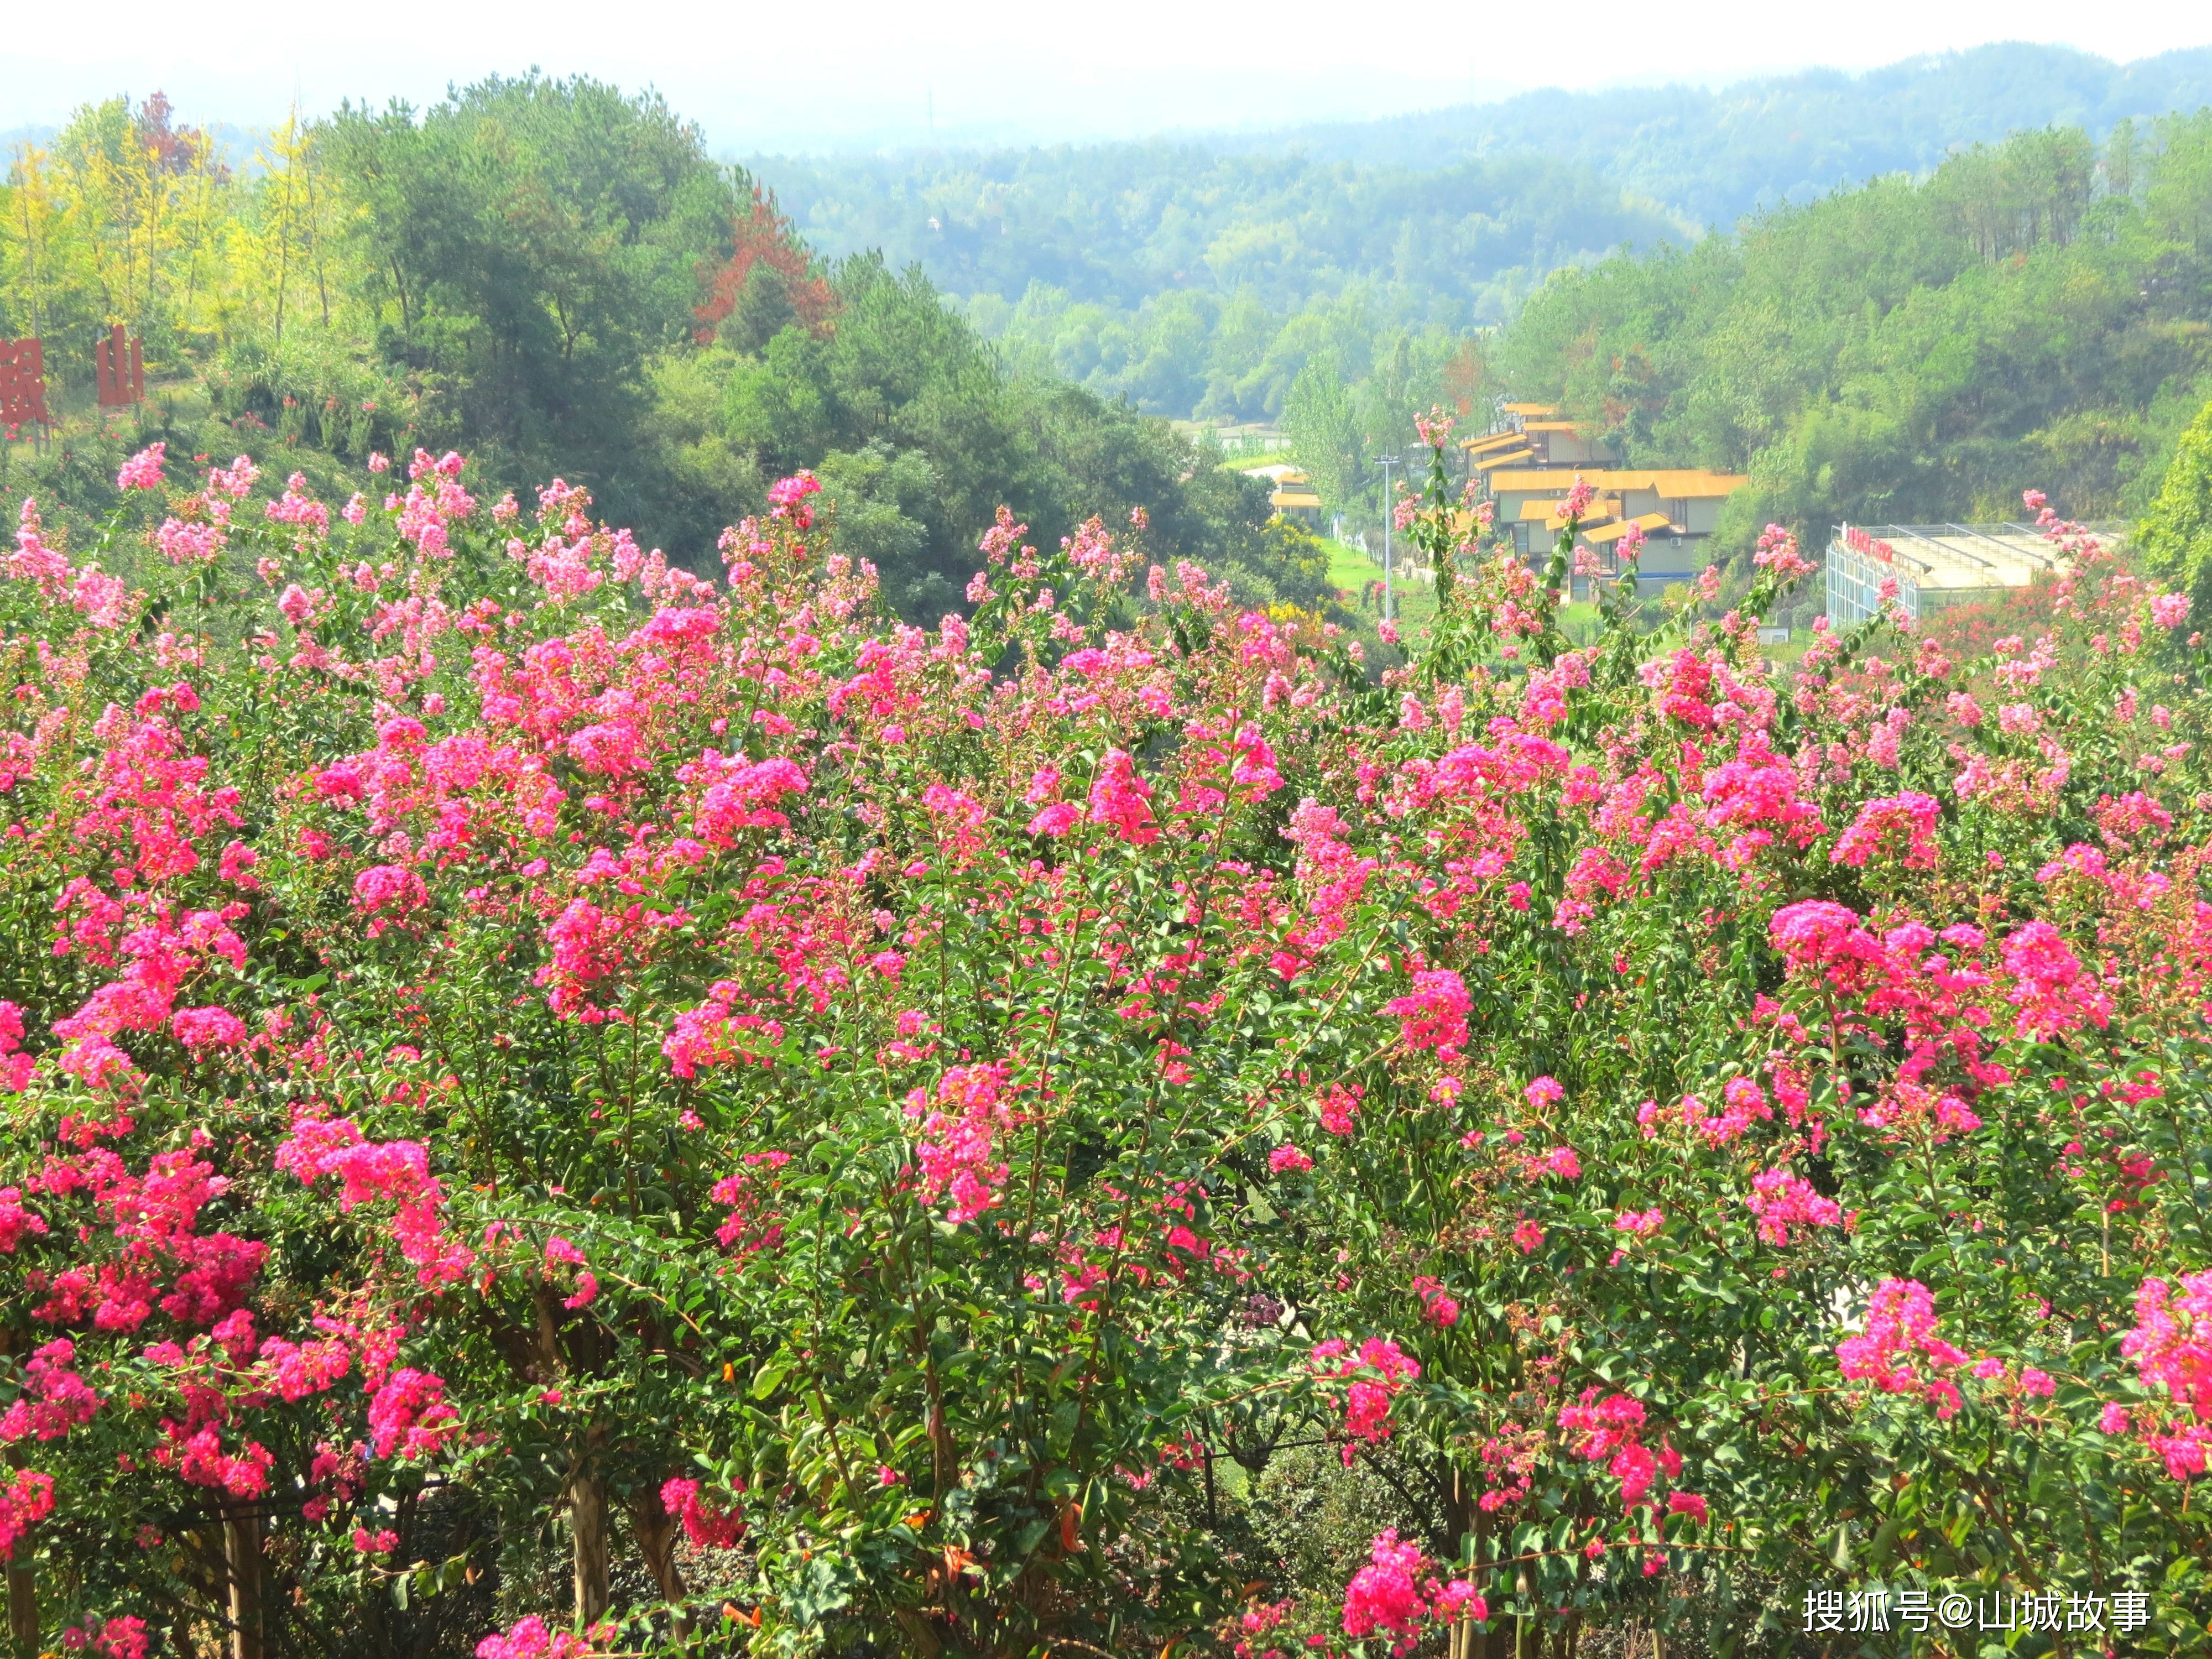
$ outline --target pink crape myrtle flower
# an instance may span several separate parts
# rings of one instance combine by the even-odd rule
[[[2160,1458],[2170,1478],[2185,1481],[2212,1472],[2212,1269],[2181,1276],[2178,1289],[2159,1277],[2143,1280],[2134,1302],[2137,1325],[2122,1338],[2122,1354],[2133,1362],[2143,1383],[2169,1402],[2169,1410],[2143,1407],[2131,1425],[2130,1412],[2114,1404],[2106,1407],[2102,1427],[2109,1433],[2126,1432],[2134,1426],[2148,1449]]]
[[[1447,442],[1455,424],[1456,417],[1450,412],[1439,406],[1433,406],[1425,413],[1417,413],[1413,419],[1421,443],[1431,447],[1439,447]]]
[[[157,441],[136,453],[125,462],[117,477],[116,486],[120,490],[149,490],[160,488],[162,483],[166,442]]]
[[[1871,859],[1887,851],[1893,840],[1902,839],[1902,848],[1893,854],[1905,869],[1933,870],[1939,856],[1934,836],[1940,809],[1934,798],[1910,790],[1893,796],[1865,801],[1853,823],[1845,830],[1830,854],[1832,862],[1863,869]]]
[[[2051,923],[2039,920],[2022,924],[2006,939],[2002,950],[2004,965],[2014,981],[2007,998],[2021,1010],[2016,1025],[2020,1035],[2045,1042],[2061,1033],[2088,1026],[2101,1029],[2111,1024],[2112,1000],[2079,961],[2063,936]]]
[[[574,1267],[575,1291],[562,1303],[563,1307],[574,1310],[587,1306],[596,1300],[599,1292],[599,1284],[596,1276],[588,1269],[584,1252],[562,1236],[556,1234],[550,1237],[544,1249],[544,1261],[549,1272],[562,1267]]]
[[[1347,1381],[1343,1429],[1347,1441],[1341,1455],[1349,1468],[1358,1443],[1372,1444],[1390,1436],[1389,1416],[1393,1398],[1406,1383],[1419,1378],[1421,1367],[1391,1340],[1368,1338],[1356,1353],[1350,1352],[1345,1341],[1334,1340],[1317,1345],[1312,1352],[1315,1368],[1327,1377]]]
[[[179,1010],[171,1018],[171,1028],[178,1040],[192,1050],[234,1048],[245,1042],[249,1033],[243,1021],[225,1009],[210,1006]]]
[[[1157,842],[1160,834],[1150,805],[1152,788],[1135,771],[1133,757],[1124,750],[1112,749],[1103,757],[1090,792],[1088,815],[1091,821],[1111,828],[1120,838],[1133,846],[1146,846]]]
[[[1644,1443],[1646,1408],[1630,1395],[1587,1389],[1577,1402],[1560,1409],[1558,1425],[1568,1433],[1570,1452],[1590,1463],[1605,1463],[1607,1473],[1620,1480],[1623,1509],[1632,1511],[1646,1502],[1652,1486],[1662,1474],[1670,1481],[1680,1475],[1683,1460],[1663,1437],[1656,1450]]]
[[[1843,1376],[1849,1380],[1870,1382],[1881,1392],[1921,1395],[1936,1405],[1939,1419],[1955,1415],[1963,1402],[1954,1382],[1941,1373],[1966,1365],[1970,1357],[1939,1335],[1932,1294],[1920,1281],[1885,1279],[1875,1292],[1863,1331],[1838,1345],[1836,1351]]]
[[[1782,525],[1771,523],[1760,532],[1753,556],[1753,566],[1786,581],[1812,574],[1818,567],[1802,556],[1796,537]]]
[[[1762,1241],[1777,1247],[1787,1246],[1792,1240],[1791,1228],[1835,1227],[1842,1225],[1843,1215],[1838,1203],[1819,1194],[1808,1181],[1778,1166],[1753,1176],[1753,1189],[1744,1200],[1758,1220],[1758,1232]]]
[[[1435,1049],[1447,1060],[1456,1056],[1468,1039],[1468,1015],[1472,1006],[1471,998],[1460,975],[1445,969],[1415,972],[1412,994],[1388,1002],[1384,1011],[1401,1021],[1403,1039],[1415,1049]]]
[[[1000,1097],[1006,1081],[1004,1067],[978,1065],[948,1068],[933,1091],[918,1089],[909,1094],[905,1112],[921,1121],[915,1156],[926,1201],[949,1200],[946,1219],[956,1224],[973,1220],[997,1205],[1009,1166],[994,1158],[997,1139],[1013,1127],[1012,1113]]]
[[[31,1528],[53,1512],[53,1477],[38,1471],[25,1470],[14,1473],[5,1485],[0,1485],[0,1562],[13,1559],[16,1545]]]
[[[1323,1093],[1319,1103],[1322,1126],[1328,1133],[1340,1138],[1355,1133],[1361,1103],[1364,1093],[1364,1085],[1354,1084],[1347,1085],[1332,1084]]]
[[[369,920],[368,935],[373,939],[429,903],[428,889],[420,874],[405,866],[386,864],[371,866],[361,872],[353,884],[356,911]]]
[[[1880,941],[1863,926],[1861,918],[1845,906],[1826,900],[1807,900],[1778,909],[1769,921],[1769,937],[1793,969],[1821,975],[1839,988],[1855,987],[1868,965],[1880,962],[1883,953]]]
[[[701,1497],[701,1483],[680,1477],[669,1479],[660,1488],[659,1497],[665,1510],[681,1519],[687,1536],[694,1546],[726,1550],[735,1547],[746,1528],[744,1519],[735,1510],[726,1510]]]
[[[57,1338],[34,1351],[26,1364],[21,1391],[0,1417],[0,1443],[15,1444],[27,1441],[45,1442],[60,1439],[91,1420],[102,1403],[100,1395],[76,1372],[76,1344],[67,1338]]]
[[[1461,1310],[1460,1302],[1446,1293],[1440,1280],[1434,1276],[1414,1277],[1410,1286],[1424,1304],[1424,1316],[1427,1322],[1439,1328],[1449,1328],[1457,1322]]]
[[[1343,1633],[1358,1639],[1380,1632],[1394,1638],[1393,1654],[1411,1653],[1422,1631],[1460,1620],[1486,1620],[1489,1611],[1486,1601],[1464,1578],[1442,1582],[1419,1546],[1400,1540],[1395,1528],[1389,1528],[1372,1540],[1369,1562],[1355,1573],[1345,1589],[1341,1620]]]
[[[599,1650],[588,1638],[570,1632],[549,1630],[538,1615],[527,1615],[505,1632],[484,1637],[475,1648],[476,1659],[592,1659]]]
[[[145,1620],[135,1615],[118,1615],[102,1621],[94,1617],[82,1626],[68,1627],[61,1632],[60,1644],[63,1651],[72,1653],[88,1651],[108,1659],[146,1659],[149,1645]]]
[[[458,1431],[459,1413],[445,1401],[445,1382],[436,1375],[406,1367],[393,1372],[371,1397],[368,1416],[373,1454],[380,1458],[410,1459],[434,1453]]]

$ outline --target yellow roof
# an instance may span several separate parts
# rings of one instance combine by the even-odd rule
[[[1523,422],[1522,431],[1533,433],[1562,432],[1566,433],[1577,433],[1580,431],[1580,423],[1570,421],[1551,420],[1528,420]]]
[[[1722,474],[1702,469],[1659,470],[1642,476],[1648,478],[1650,483],[1633,485],[1623,482],[1617,487],[1652,489],[1663,498],[1723,498],[1749,483],[1747,475]]]
[[[1554,416],[1558,414],[1557,406],[1546,404],[1525,403],[1509,403],[1503,405],[1504,412],[1525,417],[1545,418]]]
[[[1747,476],[1715,473],[1700,469],[1674,469],[1646,471],[1597,469],[1571,471],[1565,468],[1502,473],[1487,481],[1494,493],[1565,493],[1577,475],[1594,488],[1613,491],[1651,490],[1664,498],[1723,498],[1748,483]]]
[[[1321,498],[1315,492],[1279,489],[1271,495],[1271,505],[1278,508],[1319,508],[1322,505]]]
[[[1648,532],[1668,527],[1670,523],[1666,514],[1655,513],[1640,515],[1632,520],[1608,525],[1589,532],[1586,539],[1595,544],[1607,544],[1625,535],[1632,524]]]
[[[1556,499],[1537,498],[1522,502],[1517,517],[1522,521],[1543,521],[1556,528],[1565,524],[1565,517],[1557,511],[1559,503]],[[1618,497],[1597,497],[1589,501],[1580,520],[1586,524],[1617,517],[1621,507]]]
[[[1521,432],[1506,431],[1465,440],[1461,447],[1471,454],[1482,454],[1502,449],[1509,449],[1522,444],[1523,441]]]
[[[1504,453],[1476,459],[1473,464],[1476,471],[1486,471],[1499,466],[1512,465],[1533,459],[1533,450],[1524,447]]]

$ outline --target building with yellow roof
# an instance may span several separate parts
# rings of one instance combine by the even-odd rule
[[[1497,453],[1527,447],[1523,435],[1517,428],[1509,428],[1463,441],[1461,447],[1471,458]]]
[[[1632,520],[1644,531],[1647,538],[1638,572],[1653,580],[1674,580],[1695,574],[1707,562],[1702,544],[1714,532],[1722,501],[1748,482],[1747,477],[1697,469],[1551,468],[1494,469],[1484,478],[1499,523],[1514,526],[1516,545],[1532,555],[1542,550],[1538,538],[1559,528],[1555,507],[1578,479],[1600,494],[1581,521],[1589,540],[1601,545],[1619,538]]]
[[[1703,544],[1716,529],[1721,501],[1748,482],[1747,476],[1695,468],[1625,468],[1616,453],[1552,404],[1503,403],[1494,430],[1462,441],[1469,472],[1494,505],[1496,525],[1512,534],[1517,549],[1533,560],[1548,556],[1551,542],[1565,523],[1557,509],[1578,480],[1597,493],[1578,520],[1578,539],[1607,555],[1633,525],[1645,536],[1638,576],[1661,583],[1695,574],[1708,561]]]
[[[1540,524],[1553,533],[1564,527],[1563,499],[1548,497],[1524,500],[1514,521],[1522,524]],[[1577,521],[1584,526],[1602,524],[1619,518],[1622,508],[1619,496],[1599,496],[1589,502]]]
[[[1586,433],[1580,422],[1559,418],[1559,410],[1550,404],[1507,404],[1502,406],[1500,423],[1496,430],[1464,440],[1460,445],[1474,467],[1495,465],[1498,458],[1510,455],[1516,464],[1535,468],[1612,465],[1618,458]]]
[[[1486,471],[1498,468],[1526,467],[1535,464],[1538,459],[1536,453],[1523,441],[1516,447],[1485,455],[1471,457],[1470,466],[1475,471]]]
[[[1285,469],[1275,474],[1269,502],[1274,513],[1304,524],[1306,527],[1318,532],[1322,523],[1322,502],[1306,474]]]

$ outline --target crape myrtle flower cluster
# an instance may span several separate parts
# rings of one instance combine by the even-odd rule
[[[1778,669],[1760,659],[1759,617],[1813,566],[1771,526],[1738,602],[1642,617],[1601,578],[1595,635],[1560,629],[1575,532],[1534,568],[1448,489],[1441,415],[1423,428],[1440,459],[1400,521],[1436,580],[1436,622],[1382,675],[1322,617],[1249,611],[1198,566],[1154,562],[1141,515],[1040,548],[1006,512],[983,537],[967,611],[926,629],[887,616],[812,477],[780,480],[703,578],[599,521],[578,488],[485,501],[459,455],[386,461],[342,504],[239,460],[181,486],[158,449],[127,464],[99,546],[73,552],[24,501],[0,593],[3,981],[0,984],[0,1552],[46,1638],[121,1656],[222,1631],[226,1572],[328,1616],[500,1567],[495,1537],[563,1537],[574,1600],[530,1606],[506,1583],[485,1659],[673,1650],[805,1653],[867,1632],[919,1653],[1153,1650],[1186,1640],[1245,1656],[1460,1653],[1509,1628],[1790,1626],[1793,1585],[1834,1580],[2111,1596],[2146,1562],[2169,1563],[2154,1608],[2203,1604],[2212,1437],[2212,1247],[2200,1212],[2212,1128],[2201,1083],[2212,956],[2201,646],[2189,609],[2033,499],[2064,562],[1986,651],[1891,612]],[[1319,1584],[1210,1519],[1213,1462],[1303,1438],[1406,1496]],[[422,1516],[459,1495],[483,1525],[438,1565]]]

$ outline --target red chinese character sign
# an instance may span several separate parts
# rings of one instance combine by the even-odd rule
[[[46,404],[42,341],[33,338],[0,339],[0,423],[13,427],[33,422],[44,423],[48,418]]]
[[[112,325],[108,337],[99,343],[96,351],[99,405],[103,408],[130,406],[143,400],[143,380],[141,342],[135,338],[127,338],[122,324]]]
[[[1887,564],[1894,562],[1895,553],[1891,544],[1870,536],[1863,528],[1854,526],[1844,526],[1842,538],[1850,550]]]

